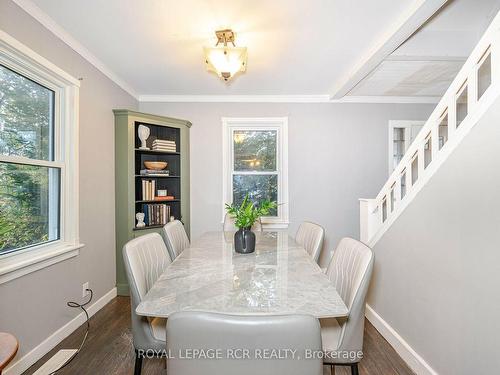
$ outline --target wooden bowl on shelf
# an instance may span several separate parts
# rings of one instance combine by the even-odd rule
[[[159,161],[144,161],[144,165],[147,169],[152,170],[162,170],[167,167],[168,163],[167,162]]]

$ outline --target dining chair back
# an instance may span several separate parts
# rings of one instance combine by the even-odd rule
[[[172,260],[174,260],[177,256],[181,254],[184,249],[190,246],[190,242],[187,235],[184,227],[182,223],[178,220],[173,221],[168,223],[163,227],[163,232],[165,240],[166,245],[169,252]]]
[[[223,227],[223,231],[226,232],[237,231],[238,229],[235,224],[235,220],[230,214],[226,213],[224,219]],[[260,232],[263,230],[262,227],[261,219],[259,218],[254,224],[251,229],[255,232]]]
[[[352,373],[357,374],[357,364],[360,360],[363,346],[363,340],[366,297],[373,269],[374,255],[371,249],[364,244],[351,238],[343,238],[338,245],[326,270],[326,274],[332,282],[349,310],[349,314],[346,320],[327,319],[321,320],[322,329],[323,347],[325,351],[335,351],[339,353],[358,353],[358,355],[338,355],[334,361],[327,360],[326,363],[352,365]]]
[[[306,350],[321,355],[321,339],[319,321],[310,315],[241,316],[202,312],[177,312],[169,317],[167,325],[167,353],[173,353],[167,362],[167,374],[172,375],[190,375],[200,373],[207,375],[314,375],[322,375],[322,361],[319,356],[309,359],[305,358]],[[194,358],[187,356],[181,359],[178,353],[186,353],[187,350],[209,353],[218,358]],[[264,348],[281,354],[281,358],[270,357],[270,353],[264,353]]]
[[[147,293],[163,272],[167,266],[172,262],[164,242],[161,236],[157,233],[151,233],[136,238],[126,243],[123,249],[123,254],[125,269],[129,285],[131,300],[131,321],[134,347],[136,352],[135,375],[140,374],[142,365],[142,358],[138,352],[150,350],[161,351],[165,348],[165,334],[166,320],[159,318],[148,318],[137,315],[135,311],[137,307]]]
[[[317,262],[319,258],[323,244],[324,238],[324,229],[320,225],[310,222],[304,222],[300,224],[300,225],[298,230],[296,234],[295,240],[299,245],[303,246],[313,259]]]

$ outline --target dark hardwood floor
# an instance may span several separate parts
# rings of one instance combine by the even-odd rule
[[[72,363],[58,373],[62,375],[96,375],[133,374],[134,356],[130,323],[130,310],[129,297],[117,297],[91,318],[91,327],[87,342],[82,350]],[[365,327],[364,352],[365,357],[361,362],[359,368],[361,375],[409,375],[413,373],[392,348],[367,320]],[[78,348],[85,330],[83,325],[23,374],[27,375],[32,374],[60,349]],[[142,375],[166,374],[163,361],[158,359],[145,359],[143,367]],[[351,373],[348,367],[336,367],[335,375],[347,375]]]

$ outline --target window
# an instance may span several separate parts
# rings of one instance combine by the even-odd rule
[[[287,128],[287,118],[223,118],[224,160],[223,203],[241,203],[247,193],[252,201],[257,202],[267,199],[278,202],[278,208],[269,216],[261,219],[266,228],[275,228],[288,227],[288,211]]]
[[[37,269],[76,254],[79,247],[78,241],[77,160],[78,90],[79,82],[3,32],[0,32],[0,283]]]
[[[45,242],[59,240],[59,203],[60,167],[54,160],[54,92],[1,65],[0,66],[0,154],[6,158],[0,164],[0,254],[2,254]],[[20,157],[14,158],[9,161],[9,157]]]
[[[389,123],[389,129],[388,152],[389,150],[388,167],[389,175],[391,175],[398,165],[409,147],[422,128],[425,122],[421,121],[403,120],[391,120]]]

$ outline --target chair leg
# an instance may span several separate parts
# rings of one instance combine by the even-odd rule
[[[135,364],[134,375],[141,375],[142,367],[142,356],[139,356],[139,355],[138,351],[135,351]]]
[[[351,375],[359,375],[358,364],[359,363],[354,363],[356,364],[351,365]]]

